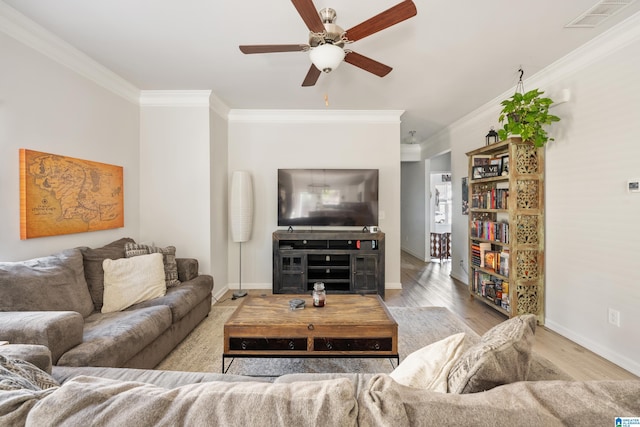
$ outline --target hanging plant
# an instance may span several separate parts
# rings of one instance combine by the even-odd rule
[[[532,141],[536,147],[542,147],[549,141],[555,140],[549,137],[544,127],[550,125],[554,122],[561,121],[559,117],[548,113],[549,107],[554,103],[549,97],[542,97],[543,92],[535,89],[525,93],[517,92],[508,99],[501,102],[503,107],[499,117],[499,122],[503,124],[503,128],[498,130],[499,139],[503,140],[512,135],[518,135],[525,141]]]

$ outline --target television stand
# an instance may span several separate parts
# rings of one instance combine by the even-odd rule
[[[360,231],[302,231],[278,230],[273,233],[273,294],[302,294],[311,292],[315,282],[324,282],[327,293],[364,294],[378,294],[384,298],[385,292],[385,235],[381,232],[372,233]]]

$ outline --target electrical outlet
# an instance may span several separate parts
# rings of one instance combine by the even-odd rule
[[[610,308],[608,310],[608,317],[609,323],[615,326],[620,327],[620,312],[617,310]]]
[[[460,261],[460,265],[461,267],[464,266],[464,260],[461,259]]]

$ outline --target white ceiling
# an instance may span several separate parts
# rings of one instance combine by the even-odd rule
[[[231,109],[368,109],[407,110],[402,119],[402,136],[407,138],[409,130],[416,130],[418,139],[422,140],[513,87],[519,78],[518,67],[523,67],[526,79],[640,9],[637,1],[595,28],[565,29],[565,25],[594,5],[596,0],[467,0],[460,2],[448,0],[415,0],[418,16],[351,44],[350,49],[393,67],[391,74],[381,78],[345,63],[328,75],[322,75],[314,87],[300,87],[310,65],[307,52],[243,55],[237,47],[242,44],[288,44],[308,42],[308,29],[289,0],[3,0],[9,5],[142,89],[160,90],[210,89]],[[317,9],[329,6],[337,11],[337,24],[347,29],[397,4],[401,0],[314,0]],[[328,95],[329,107],[324,106]]]

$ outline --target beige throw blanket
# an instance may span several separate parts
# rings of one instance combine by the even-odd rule
[[[137,382],[129,382],[89,377],[78,377],[61,386],[57,391],[37,403],[30,411],[26,426],[61,425],[78,426],[82,425],[123,427],[168,426],[351,426],[356,425],[357,409],[354,386],[348,379],[278,384],[259,382],[213,382],[194,384],[168,389]]]

